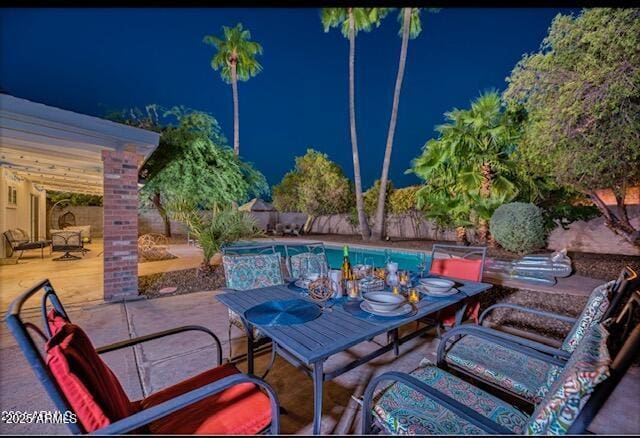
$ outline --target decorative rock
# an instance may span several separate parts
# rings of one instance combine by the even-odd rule
[[[222,264],[222,254],[218,252],[219,253],[214,254],[210,260],[210,264],[213,266],[218,266]]]
[[[169,294],[173,293],[177,291],[177,287],[167,287],[160,289],[158,292],[161,294]]]

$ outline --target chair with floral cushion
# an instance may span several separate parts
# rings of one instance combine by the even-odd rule
[[[366,388],[363,399],[362,434],[378,432],[397,435],[430,435],[447,434],[470,435],[501,434],[536,435],[551,435],[584,433],[591,422],[628,369],[640,350],[640,325],[635,325],[621,349],[617,350],[611,347],[611,340],[628,331],[610,318],[606,323],[591,325],[576,346],[575,351],[545,396],[539,401],[530,415],[501,399],[433,365],[425,363],[410,373],[388,372],[374,378]],[[376,389],[383,381],[392,383],[377,394]]]
[[[480,325],[488,313],[498,308],[506,308],[554,319],[574,324],[559,349],[486,326],[468,324],[452,329],[443,336],[438,347],[437,358],[438,366],[452,370],[476,382],[482,382],[510,396],[514,396],[526,404],[534,404],[543,399],[571,356],[588,328],[604,319],[619,313],[624,298],[639,287],[637,274],[629,268],[625,268],[616,281],[611,281],[595,288],[592,292],[579,318],[573,318],[511,304],[503,303],[489,307],[480,317]]]
[[[77,421],[67,423],[72,434],[91,433],[106,435],[118,435],[129,432],[143,434],[240,434],[249,435],[268,432],[279,434],[279,401],[273,389],[261,379],[243,374],[232,364],[222,361],[221,344],[215,334],[206,328],[194,325],[181,327],[118,342],[98,348],[94,347],[85,332],[77,325],[73,324],[49,281],[43,280],[19,296],[11,305],[6,317],[7,324],[29,364],[59,412],[75,414]],[[216,348],[218,365],[204,372],[135,401],[130,400],[116,376],[99,355],[185,332],[201,332],[211,337]],[[41,297],[42,326],[22,320],[21,310],[25,301],[40,293]],[[44,342],[44,352],[36,346],[35,338]]]
[[[275,251],[274,246],[260,246],[254,245],[253,248],[247,247],[253,253],[241,252],[238,247],[224,249],[224,254],[222,258],[227,288],[241,292],[247,290],[284,284],[281,266],[281,255]],[[229,357],[232,358],[232,327],[236,327],[248,335],[246,328],[241,319],[235,312],[229,310],[229,324],[228,328],[229,344]],[[270,339],[254,327],[252,333],[254,344],[257,349],[269,343]],[[272,353],[272,359],[263,377],[267,374],[275,358]]]
[[[315,273],[328,272],[329,267],[323,242],[314,242],[296,245],[286,244],[285,250],[288,272],[290,279],[298,279],[303,277],[305,273]]]

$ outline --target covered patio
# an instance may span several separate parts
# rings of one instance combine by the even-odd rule
[[[3,94],[0,94],[0,205],[0,232],[18,228],[27,231],[31,241],[48,241],[54,224],[47,224],[46,203],[46,192],[50,190],[103,196],[104,207],[102,249],[87,258],[101,257],[100,273],[88,269],[96,282],[102,280],[102,297],[106,300],[118,300],[137,296],[138,180],[138,169],[158,145],[159,134],[145,130]],[[69,272],[71,284],[75,275],[81,276],[84,268],[79,265]],[[7,254],[8,240],[4,237],[0,247],[0,254]],[[21,267],[5,264],[2,269],[7,271]],[[38,269],[34,262],[31,270]]]

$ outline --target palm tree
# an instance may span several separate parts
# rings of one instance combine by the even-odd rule
[[[221,77],[226,83],[230,83],[232,87],[234,114],[234,141],[233,146],[235,154],[239,156],[239,108],[237,80],[246,81],[255,76],[262,70],[261,64],[257,61],[256,56],[262,54],[263,48],[259,43],[250,40],[251,36],[250,31],[244,28],[239,22],[233,29],[223,25],[224,38],[219,38],[213,35],[204,36],[203,42],[214,46],[217,50],[211,61],[211,67],[216,71],[220,70]]]
[[[435,207],[435,214],[443,213],[455,203],[456,209],[455,223],[477,223],[477,234],[480,242],[489,242],[488,221],[493,211],[500,205],[513,199],[518,193],[517,185],[513,182],[517,172],[510,158],[514,151],[519,132],[518,124],[512,124],[507,115],[502,109],[499,95],[493,91],[482,95],[473,102],[470,109],[464,110],[455,109],[444,114],[448,122],[437,127],[439,138],[428,141],[421,156],[413,162],[413,172],[426,181],[426,186],[419,194],[422,203]],[[470,208],[464,209],[464,204]]]
[[[402,40],[398,70],[396,80],[390,121],[380,181],[382,187],[386,187],[388,183],[388,176],[397,119],[399,102],[407,56],[408,44],[409,38],[414,39],[419,35],[422,29],[421,25],[419,8],[402,8],[399,18],[402,24],[401,29]],[[372,235],[372,239],[381,240],[384,228],[384,221],[386,197],[386,190],[380,190],[374,220],[374,227]]]
[[[364,209],[363,195],[360,171],[359,152],[357,138],[355,111],[355,37],[358,31],[370,31],[373,25],[379,26],[382,19],[388,12],[388,8],[323,8],[321,14],[321,21],[324,27],[324,31],[328,32],[332,27],[340,27],[343,35],[349,39],[350,48],[349,53],[349,97],[350,131],[354,171],[354,179],[356,195],[356,206],[360,231],[363,239],[368,239],[371,234]]]

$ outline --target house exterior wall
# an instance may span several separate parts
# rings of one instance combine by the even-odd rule
[[[44,239],[46,235],[46,190],[38,190],[30,180],[24,178],[14,179],[10,170],[0,166],[0,233],[15,228],[21,228],[28,232],[32,240]],[[39,205],[38,210],[39,228],[36,235],[31,235],[31,195],[37,196]],[[16,204],[9,203],[8,189],[11,186],[16,188]],[[0,257],[6,256],[6,242],[3,236],[0,245]]]

